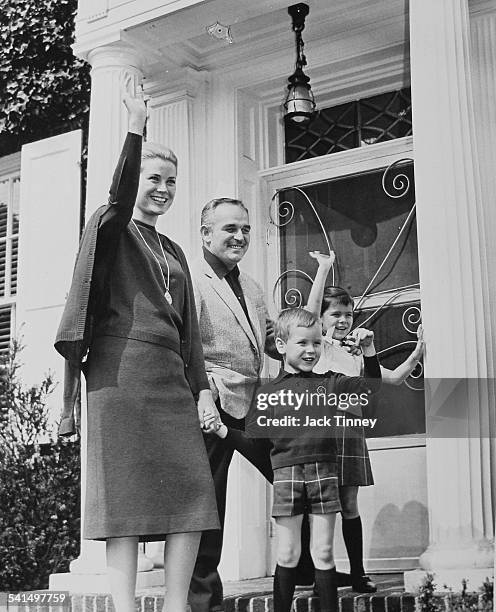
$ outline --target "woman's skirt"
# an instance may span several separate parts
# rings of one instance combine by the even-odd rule
[[[185,377],[183,361],[177,353],[159,345],[121,337],[103,336],[95,339],[91,348],[87,369],[88,427],[87,476],[84,527],[84,538],[89,539],[105,539],[110,537],[139,536],[140,541],[164,540],[167,533],[179,533],[219,528],[213,482],[193,396]]]
[[[339,430],[337,438],[337,456],[338,478],[339,486],[366,486],[374,484],[370,460],[363,427],[359,426],[345,426]]]

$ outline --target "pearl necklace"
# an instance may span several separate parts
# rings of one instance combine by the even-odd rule
[[[153,229],[155,232],[164,259],[167,267],[167,281],[166,279],[160,263],[157,257],[147,242],[134,220],[132,222],[137,231],[139,235],[157,263],[162,276],[164,282],[165,288],[164,296],[169,305],[172,305],[172,297],[169,290],[170,282],[170,271],[169,264],[167,259],[161,242],[157,231],[154,227]]]

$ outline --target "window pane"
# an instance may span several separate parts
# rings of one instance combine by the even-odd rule
[[[411,95],[409,87],[403,89],[349,102],[336,106],[318,110],[308,124],[297,124],[289,120],[285,121],[285,162],[289,163],[394,139],[412,135],[411,104]]]
[[[5,280],[6,258],[6,243],[2,242],[0,245],[0,295],[1,297],[5,296]]]
[[[392,92],[369,98],[360,102],[360,132],[362,144],[372,144],[412,135],[411,105],[409,91],[402,90],[397,92]]]
[[[13,220],[13,224],[12,233],[17,234],[19,230],[19,215],[20,193],[20,178],[18,177],[13,180],[13,198],[12,202]]]
[[[306,129],[290,121],[286,121],[285,129],[286,141],[286,163],[319,156],[350,149],[359,146],[358,133],[356,122],[356,103],[353,102],[334,107],[320,110]]]
[[[7,232],[8,214],[9,192],[9,180],[5,180],[0,182],[0,238],[6,237]]]
[[[395,199],[388,196],[381,187],[384,169],[343,177],[301,188],[302,192],[291,188],[280,193],[280,202],[287,201],[294,207],[294,218],[281,229],[281,241],[283,270],[298,268],[303,274],[289,274],[282,284],[283,293],[292,286],[306,298],[309,290],[309,283],[305,275],[314,276],[316,262],[308,256],[308,251],[317,250],[327,252],[326,236],[336,256],[334,284],[341,286],[355,296],[361,296],[391,247],[414,204],[413,165],[409,164],[392,170],[398,175],[403,174],[408,177],[409,188],[403,197]],[[411,217],[386,264],[368,292],[372,293],[418,283],[417,243],[415,219]],[[309,198],[315,208],[317,216],[312,210],[304,194]],[[289,218],[280,217],[279,224]],[[325,230],[325,235],[319,223],[319,218]]]
[[[0,308],[0,352],[6,352],[9,348],[11,337],[11,306]]]
[[[375,401],[375,414],[378,419],[376,426],[373,431],[369,431],[370,437],[379,437],[410,434],[420,434],[425,433],[425,403],[423,379],[423,369],[418,365],[406,382],[398,386],[383,384],[381,389]],[[416,345],[416,330],[419,322],[420,308],[420,302],[415,302],[404,305],[396,306],[387,306],[365,325],[374,331],[374,343],[378,350],[381,363],[384,367],[393,370],[405,360]],[[372,310],[364,310],[355,314],[354,326],[358,326],[372,314]]]
[[[11,272],[11,292],[10,290],[11,295],[16,295],[17,283],[17,275],[18,253],[18,238],[12,238],[12,249]]]

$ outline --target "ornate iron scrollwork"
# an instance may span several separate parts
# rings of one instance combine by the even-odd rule
[[[331,252],[331,245],[322,220],[309,196],[299,186],[276,190],[271,200],[269,214],[270,223],[280,229],[290,224],[295,216],[295,205],[287,199],[281,202],[277,201],[280,191],[287,193],[289,189],[297,191],[304,197],[318,223],[329,253]],[[394,170],[400,166],[414,161],[408,158],[403,158],[392,163],[384,171],[382,177],[382,189],[387,196],[394,199],[402,198],[409,192],[411,185],[410,178],[403,172],[394,175]],[[367,297],[371,295],[370,290],[381,271],[389,259],[399,241],[415,214],[416,207],[414,203],[388,251],[361,295],[355,305],[355,309],[359,309]],[[369,316],[359,325],[365,325],[374,319],[385,308],[399,297],[419,288],[418,282],[387,293],[383,302],[379,304]],[[405,310],[402,316],[402,323],[404,330],[411,334],[416,334],[416,327],[421,321],[421,312],[419,306],[411,306]],[[284,303],[282,308],[291,308],[303,306],[303,296],[300,290],[294,287],[286,290],[283,297]],[[276,303],[277,292],[283,280],[293,274],[303,278],[311,284],[314,280],[303,270],[291,269],[282,272],[276,280],[273,289],[273,299]],[[378,354],[386,354],[402,346],[415,345],[417,341],[412,339],[382,349]],[[422,377],[423,371],[423,366],[420,362],[418,366],[410,376],[414,380]],[[417,386],[413,386],[406,381],[406,385],[413,390],[423,390]],[[333,265],[332,272],[332,284],[335,284],[335,271]],[[272,212],[276,207],[278,222],[274,218]]]

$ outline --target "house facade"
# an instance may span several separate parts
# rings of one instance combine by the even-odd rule
[[[319,112],[311,126],[292,125],[282,119],[287,78],[294,70],[295,50],[287,2],[223,0],[79,0],[74,52],[92,65],[92,80],[86,210],[88,214],[104,201],[127,126],[119,85],[129,76],[142,85],[149,99],[148,138],[168,144],[179,157],[178,189],[173,209],[159,223],[159,228],[178,241],[191,259],[200,254],[199,215],[203,204],[214,196],[242,198],[250,210],[253,240],[241,267],[263,284],[272,313],[305,300],[315,269],[307,251],[333,249],[338,256],[332,280],[347,287],[356,299],[360,320],[369,322],[392,368],[413,347],[417,323],[422,319],[427,347],[424,363],[401,391],[387,400],[381,430],[368,441],[376,483],[359,494],[365,529],[366,568],[370,571],[404,571],[408,585],[414,585],[425,570],[435,571],[440,582],[457,586],[464,577],[478,584],[493,571],[496,494],[495,393],[493,385],[496,331],[496,241],[496,172],[496,6],[486,0],[345,0],[310,0],[304,36],[308,72]],[[75,152],[81,135],[74,133],[23,149],[19,198],[19,157],[14,157],[0,178],[0,186],[9,196],[3,241],[6,266],[0,324],[10,319],[17,298],[17,322],[25,321],[30,361],[39,363],[48,329],[53,329],[62,307],[78,239],[78,192],[60,179],[61,197],[51,205],[63,237],[51,226],[43,236],[57,236],[42,247],[40,229],[51,223],[35,212],[40,193],[53,187],[45,160],[63,158],[77,178]],[[270,575],[274,565],[269,486],[239,457],[231,468],[222,574],[227,580]],[[450,419],[449,434],[430,400],[448,379],[479,380],[466,396],[466,418]],[[53,577],[52,589],[105,572],[102,544],[85,541],[68,577]],[[19,233],[19,278],[31,278],[15,296],[15,252]],[[142,569],[151,569],[157,551],[151,546],[141,558]],[[55,288],[49,304],[41,296],[47,282]],[[36,273],[38,257],[49,267],[45,278]],[[20,230],[11,221],[20,200]],[[338,564],[345,559],[344,547],[337,541]],[[268,375],[277,366],[267,362]]]

